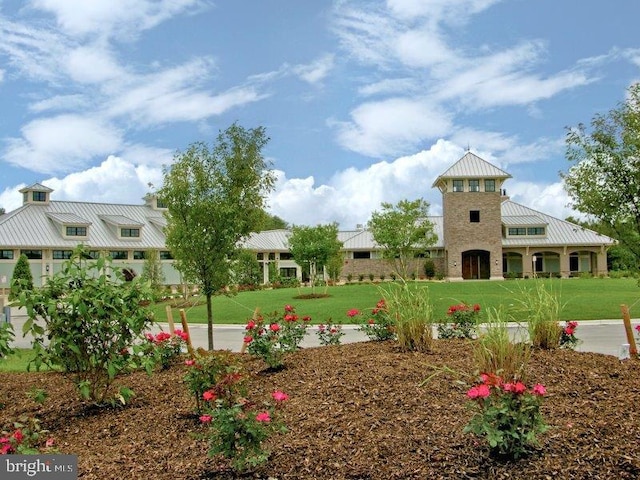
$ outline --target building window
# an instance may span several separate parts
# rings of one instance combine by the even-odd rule
[[[14,259],[14,251],[12,250],[0,250],[0,259],[6,260],[10,260]]]
[[[87,235],[87,227],[81,226],[67,226],[66,229],[66,236],[77,236],[86,237]]]
[[[143,251],[133,251],[133,259],[136,260],[144,260],[145,258],[145,252]]]
[[[124,260],[128,259],[128,251],[124,250],[118,250],[116,251],[111,251],[109,252],[109,256],[114,260]]]
[[[369,251],[357,251],[353,252],[353,258],[356,259],[370,259],[371,257],[371,252]]]
[[[293,259],[293,255],[289,252],[281,252],[280,255],[280,260],[289,260]]]
[[[93,259],[99,259],[100,257],[100,252],[95,250],[93,251],[89,251],[87,257]]]
[[[257,260],[263,260],[264,258],[264,253],[262,252],[258,252],[256,256]]]
[[[140,228],[121,228],[120,232],[120,236],[126,238],[136,238],[140,237]]]
[[[52,258],[55,260],[63,260],[70,259],[72,255],[72,250],[53,250],[52,254]]]
[[[473,223],[479,223],[480,221],[480,211],[478,210],[471,210],[470,213],[470,222]]]
[[[33,192],[32,193],[32,200],[35,202],[46,202],[46,192],[41,192],[35,191]]]
[[[297,274],[296,268],[294,267],[284,267],[279,269],[280,273],[281,278],[296,278]]]
[[[160,260],[169,260],[173,259],[173,256],[172,256],[170,251],[160,251],[159,254]]]
[[[156,198],[156,208],[161,209],[166,209],[168,208],[166,203],[159,198]]]
[[[537,235],[535,236],[545,235],[545,228],[543,227],[531,227],[527,228],[527,235]]]
[[[272,252],[268,254],[268,259],[274,261],[275,259],[275,253]]]
[[[526,235],[526,228],[520,227],[512,227],[508,228],[508,234],[509,236],[513,236]]]
[[[21,250],[21,254],[23,254],[29,259],[42,259],[42,250]]]
[[[456,192],[463,192],[464,190],[464,185],[463,180],[455,180],[454,178],[453,183],[453,191]]]
[[[495,186],[495,180],[493,179],[485,179],[484,182],[485,192],[494,192],[496,191]]]
[[[469,182],[469,191],[472,192],[479,192],[480,190],[480,180],[476,179],[470,179]]]

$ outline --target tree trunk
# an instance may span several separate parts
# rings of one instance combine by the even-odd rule
[[[213,350],[213,323],[212,300],[212,294],[208,293],[206,295],[207,312],[208,340],[208,350]]]

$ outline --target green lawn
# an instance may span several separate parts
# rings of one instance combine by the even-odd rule
[[[10,372],[27,371],[27,366],[29,362],[33,357],[33,349],[15,349],[15,353],[4,358],[0,358],[0,372]]]
[[[479,303],[483,309],[502,306],[512,311],[522,288],[534,288],[536,280],[545,282],[558,294],[564,307],[561,320],[621,319],[620,304],[626,304],[630,307],[632,317],[640,317],[640,290],[636,279],[593,278],[589,279],[517,280],[497,281],[433,282],[417,282],[411,285],[428,292],[437,318],[444,317],[449,306],[463,301],[469,304]],[[348,323],[346,312],[354,308],[365,311],[372,308],[381,297],[381,288],[389,288],[393,285],[388,282],[383,284],[358,283],[327,288],[328,297],[319,299],[295,299],[297,295],[311,293],[311,288],[269,290],[245,292],[230,297],[218,296],[213,299],[214,324],[243,324],[252,314],[256,306],[264,313],[283,310],[284,305],[291,304],[300,316],[310,315],[314,323],[326,322],[328,318]],[[206,306],[200,305],[185,309],[190,323],[206,323]],[[158,321],[166,321],[165,308],[167,304],[162,303],[152,306]],[[173,309],[173,315],[176,322],[180,321],[178,309]],[[316,293],[323,293],[325,288],[316,288]]]

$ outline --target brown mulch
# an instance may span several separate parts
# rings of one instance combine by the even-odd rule
[[[186,368],[180,364],[150,377],[137,372],[124,380],[135,389],[136,397],[127,408],[93,410],[77,400],[73,386],[57,373],[0,373],[0,403],[7,403],[0,411],[0,427],[22,414],[37,416],[54,436],[62,453],[78,454],[81,479],[202,479],[206,478],[339,479],[601,479],[640,479],[640,362],[622,362],[608,355],[567,351],[535,351],[530,361],[529,380],[545,384],[549,392],[542,409],[550,430],[541,437],[541,449],[516,462],[492,458],[484,442],[462,431],[472,413],[465,407],[467,387],[440,367],[467,374],[473,371],[471,352],[465,341],[437,340],[432,354],[402,353],[394,342],[371,342],[300,350],[287,358],[285,370],[273,373],[265,372],[260,361],[247,358],[247,367],[256,374],[251,382],[253,399],[267,399],[274,389],[286,391],[290,397],[277,412],[290,431],[269,438],[270,461],[253,472],[235,477],[221,459],[206,457],[206,445],[191,435],[203,430],[193,412],[193,403],[182,380]],[[45,388],[50,396],[41,407],[25,395],[32,388]],[[440,372],[422,387],[423,380],[436,372]]]

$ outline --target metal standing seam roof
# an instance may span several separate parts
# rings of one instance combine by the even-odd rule
[[[251,234],[243,243],[244,248],[257,251],[268,252],[284,252],[289,251],[288,240],[291,232],[285,229],[280,229],[276,230],[270,230]]]
[[[546,236],[537,237],[535,236],[524,236],[521,238],[515,237],[503,238],[502,243],[503,247],[530,246],[559,246],[568,245],[577,246],[612,245],[617,242],[610,237],[606,236],[572,223],[550,216],[509,200],[502,202],[501,208],[502,218],[516,218],[527,219],[533,217],[539,218],[547,225],[546,232]]]
[[[497,178],[504,179],[511,178],[510,174],[486,161],[471,152],[467,152],[463,157],[456,162],[448,169],[436,178],[431,187],[436,187],[442,180],[452,178]]]
[[[52,201],[47,204],[26,204],[11,212],[0,217],[0,243],[3,247],[32,248],[53,248],[70,249],[81,243],[93,248],[104,249],[166,249],[165,238],[161,227],[149,219],[159,219],[159,212],[145,205],[130,205],[59,201]],[[59,221],[55,221],[51,218],[63,219],[75,219],[80,218],[90,223],[86,238],[63,238]],[[141,236],[137,238],[125,239],[118,238],[111,225],[101,218],[126,220],[126,225],[143,226]]]
[[[91,222],[73,213],[65,212],[57,213],[53,212],[49,212],[45,215],[53,220],[61,224],[71,224],[81,226],[87,226],[91,225]]]

